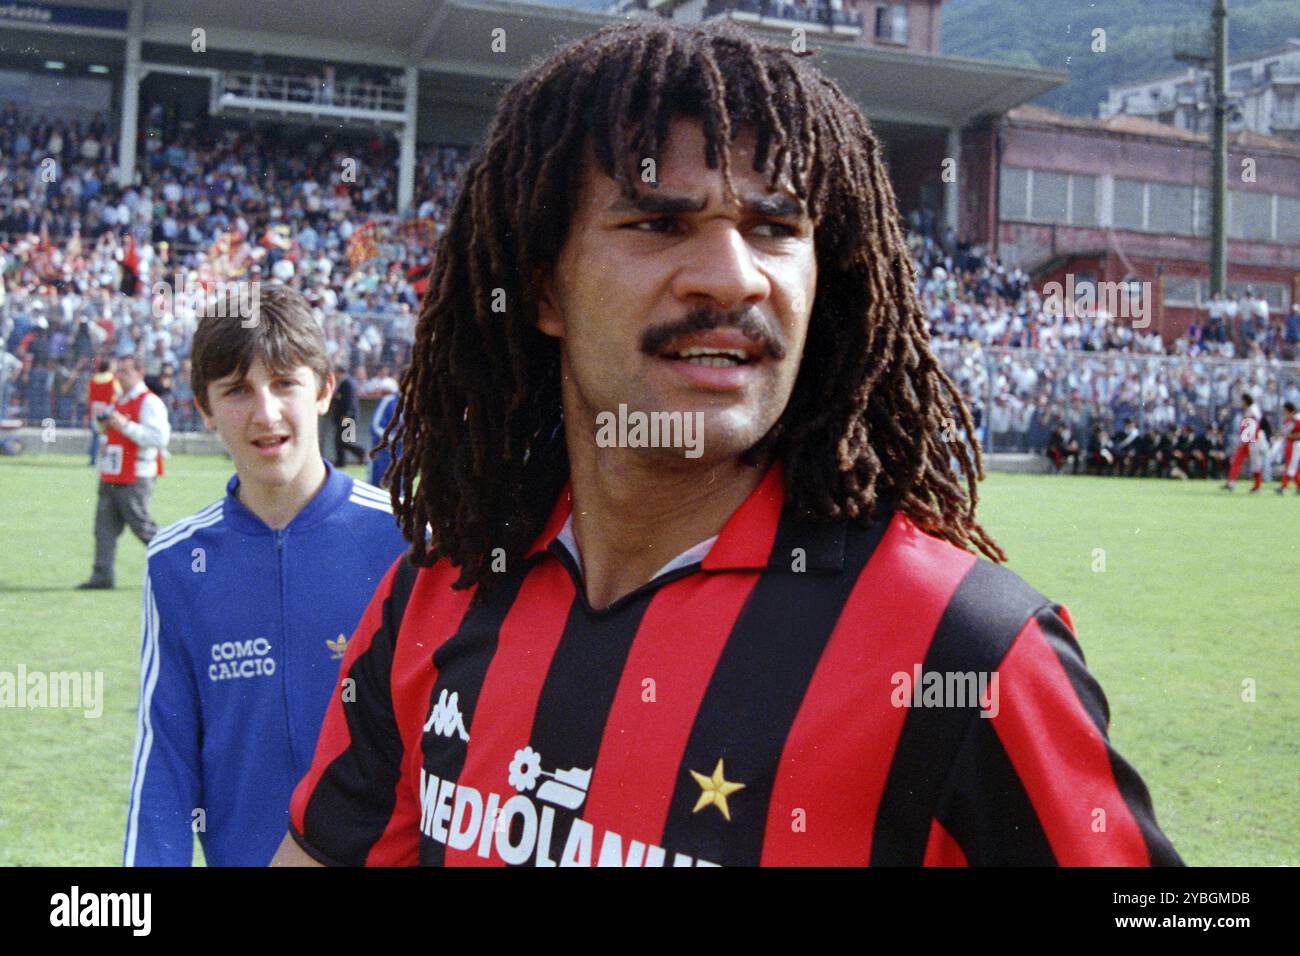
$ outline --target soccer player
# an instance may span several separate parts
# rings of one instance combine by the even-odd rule
[[[1300,494],[1300,480],[1297,480],[1297,472],[1300,468],[1300,412],[1292,401],[1283,402],[1284,413],[1280,429],[1280,436],[1285,441],[1282,459],[1282,468],[1283,472],[1277,494],[1284,494],[1289,483],[1295,480],[1297,493]]]
[[[1238,431],[1239,442],[1231,460],[1226,481],[1222,487],[1229,491],[1235,490],[1236,481],[1244,463],[1249,458],[1253,481],[1252,494],[1256,493],[1262,488],[1265,459],[1268,451],[1268,443],[1263,439],[1262,422],[1262,412],[1250,393],[1245,393],[1241,396],[1242,414],[1239,420]]]
[[[149,547],[143,597],[143,649],[138,728],[124,854],[125,865],[190,865],[196,832],[209,865],[266,865],[285,831],[291,789],[307,768],[348,639],[381,577],[406,546],[384,493],[337,470],[320,456],[317,418],[328,408],[334,383],[320,330],[302,296],[284,286],[261,286],[254,315],[241,317],[235,297],[203,318],[193,337],[194,396],[206,427],[219,433],[236,466],[224,499],[162,530]]]
[[[934,359],[880,145],[856,105],[805,61],[729,25],[639,21],[609,26],[557,53],[507,89],[481,155],[470,166],[437,255],[399,405],[401,453],[393,467],[391,498],[413,550],[387,572],[352,640],[332,699],[311,769],[296,790],[279,864],[569,865],[1179,863],[1138,776],[1107,742],[1107,703],[1085,667],[1067,612],[996,563],[1006,557],[974,517],[981,454],[960,437],[975,431],[959,391]]]

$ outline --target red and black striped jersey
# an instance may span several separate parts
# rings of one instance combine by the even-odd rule
[[[1108,742],[1109,711],[1100,687],[1086,669],[1068,614],[1008,570],[922,532],[902,512],[881,512],[872,523],[810,521],[784,506],[782,469],[777,464],[729,519],[704,559],[659,577],[602,610],[589,607],[574,558],[556,538],[571,509],[567,488],[525,559],[490,586],[454,590],[457,572],[446,560],[423,570],[402,559],[389,568],[350,642],[312,764],[292,799],[290,832],[304,850],[320,862],[348,865],[1176,865],[1182,862],[1156,822],[1146,785]]]

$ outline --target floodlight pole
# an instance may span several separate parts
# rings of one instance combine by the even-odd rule
[[[1212,15],[1212,35],[1214,62],[1214,86],[1212,200],[1212,226],[1210,290],[1212,295],[1224,293],[1226,282],[1226,175],[1227,159],[1226,122],[1228,105],[1226,85],[1227,47],[1227,17],[1226,0],[1214,0]]]
[[[121,116],[118,147],[118,167],[116,173],[118,184],[124,189],[132,185],[135,177],[136,152],[141,73],[141,57],[144,9],[144,0],[131,0],[128,12],[128,20],[121,93]]]

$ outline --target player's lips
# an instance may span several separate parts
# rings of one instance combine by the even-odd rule
[[[259,456],[266,458],[278,457],[291,438],[287,433],[278,435],[266,436],[252,440],[251,444],[257,449]]]
[[[676,373],[695,387],[718,391],[739,390],[756,375],[756,367],[764,358],[764,347],[735,328],[720,328],[688,334],[674,339],[656,354],[656,358],[670,364]]]

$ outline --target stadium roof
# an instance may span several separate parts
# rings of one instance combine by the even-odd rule
[[[1024,104],[1009,111],[1005,116],[1008,121],[1017,124],[1076,128],[1131,135],[1154,139],[1210,145],[1212,135],[1185,129],[1144,117],[1120,113],[1104,119],[1067,115],[1033,104]],[[1243,129],[1228,134],[1228,145],[1235,148],[1262,149],[1300,156],[1300,145],[1285,139]]]
[[[596,11],[500,0],[377,0],[329,3],[308,0],[134,0],[140,6],[143,42],[153,48],[168,46],[188,56],[193,29],[204,28],[208,50],[272,55],[397,68],[415,66],[426,73],[489,84],[512,80],[536,58],[624,16]],[[1069,78],[1065,73],[955,57],[908,53],[810,38],[809,46],[820,51],[814,60],[841,83],[873,120],[940,127],[962,126],[981,116],[996,115],[1056,87]],[[122,36],[122,32],[82,27],[41,26],[39,34],[5,20],[0,29],[0,50],[13,51],[16,40],[39,44],[42,52],[68,53],[67,47],[102,46],[90,38]],[[126,13],[133,0],[73,0],[78,7]],[[505,29],[506,52],[494,53],[489,44],[495,28]],[[103,63],[108,51],[99,47],[93,54]],[[121,52],[110,61],[121,63]]]

